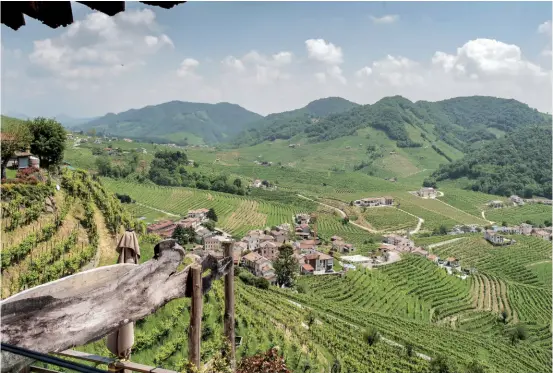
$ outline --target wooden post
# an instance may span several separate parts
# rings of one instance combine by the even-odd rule
[[[193,265],[190,269],[189,276],[192,276],[192,288],[191,309],[188,342],[188,360],[199,369],[200,367],[200,348],[201,328],[202,306],[202,290],[201,265]]]
[[[224,247],[224,256],[232,258],[228,273],[225,275],[224,284],[225,305],[224,320],[224,333],[231,347],[229,359],[231,363],[231,368],[233,372],[235,369],[235,352],[236,348],[235,343],[235,309],[234,286],[234,270],[233,241],[223,243]]]

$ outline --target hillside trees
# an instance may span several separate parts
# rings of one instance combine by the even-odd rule
[[[30,144],[32,140],[32,135],[26,122],[15,120],[5,119],[3,116],[2,120],[1,147],[0,145],[1,153],[1,178],[6,179],[6,167],[9,160],[14,155],[16,151],[25,150]]]
[[[471,181],[469,188],[475,191],[481,191],[486,193],[507,196],[515,194],[527,197],[537,194],[551,199],[551,175],[552,132],[551,128],[539,127],[536,126],[515,131],[500,139],[495,140],[468,153],[464,158],[442,166],[431,175],[431,179],[440,180],[466,178]]]
[[[298,269],[296,260],[293,256],[293,249],[291,245],[285,243],[280,249],[279,254],[277,258],[273,264],[277,278],[277,284],[281,286],[289,287],[293,286],[295,277]]]
[[[39,117],[29,121],[29,127],[32,137],[30,148],[31,152],[39,158],[41,167],[46,168],[54,167],[60,165],[63,159],[65,147],[66,133],[62,125],[54,119],[48,119],[43,117]]]
[[[242,185],[237,186],[236,180],[231,183],[226,175],[209,175],[201,174],[195,171],[190,171],[188,165],[188,159],[186,153],[179,151],[172,151],[164,150],[156,152],[152,161],[148,175],[148,178],[156,184],[164,186],[178,186],[189,187],[206,190],[218,191],[232,194],[245,195],[245,191]]]

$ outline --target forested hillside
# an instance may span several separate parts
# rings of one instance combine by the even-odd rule
[[[471,190],[507,196],[516,194],[527,197],[538,195],[551,198],[552,163],[551,159],[552,149],[552,132],[550,127],[531,126],[516,130],[502,138],[491,141],[469,152],[464,158],[443,166],[432,175],[437,181],[467,177],[471,182],[470,186]]]
[[[153,105],[138,109],[133,109],[117,114],[111,113],[82,125],[78,128],[85,130],[94,129],[98,132],[105,132],[118,136],[147,139],[164,139],[173,142],[194,144],[199,143],[216,143],[222,141],[228,136],[234,135],[246,128],[251,123],[262,118],[261,115],[251,112],[235,104],[225,103],[211,104],[174,101],[157,105]]]
[[[321,106],[335,107],[336,98],[316,101],[302,109],[280,114],[275,114],[264,119],[264,124],[247,131],[232,143],[236,145],[252,145],[267,141],[273,141],[277,139],[304,138],[309,142],[322,142],[356,134],[362,128],[371,127],[382,131],[401,148],[419,147],[424,145],[409,136],[409,127],[416,127],[423,131],[422,135],[440,140],[461,151],[465,151],[467,145],[478,141],[496,139],[498,135],[532,124],[546,125],[551,123],[551,118],[515,100],[481,96],[463,97],[436,102],[419,101],[414,103],[400,96],[384,98],[372,105],[340,105],[341,110],[320,110]],[[318,110],[309,110],[310,105],[316,105]]]
[[[456,98],[435,103],[423,101],[414,103],[400,96],[384,98],[373,105],[364,105],[341,114],[331,115],[323,120],[306,128],[305,132],[311,141],[326,141],[340,137],[354,134],[356,130],[369,126],[382,130],[401,147],[416,147],[420,145],[409,138],[407,126],[416,126],[436,135],[442,140],[460,150],[464,149],[466,145],[476,141],[496,138],[495,134],[488,129],[492,128],[507,132],[532,124],[544,124],[551,123],[551,117],[547,117],[535,110],[517,101],[490,97],[477,96]]]
[[[270,114],[233,138],[232,143],[235,146],[242,146],[255,145],[267,141],[273,141],[277,139],[289,139],[304,131],[310,125],[317,122],[319,118],[338,113],[343,113],[360,105],[338,97],[329,97],[311,102],[303,108],[281,113]]]

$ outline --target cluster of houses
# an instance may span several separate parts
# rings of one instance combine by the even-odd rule
[[[353,201],[353,205],[360,207],[367,207],[388,206],[393,206],[394,202],[394,198],[390,196],[384,196],[382,197],[366,198]]]
[[[199,240],[209,237],[212,232],[200,224],[208,220],[207,217],[208,209],[203,208],[201,209],[188,211],[186,218],[180,220],[175,222],[170,220],[161,221],[151,224],[147,228],[147,232],[150,233],[156,234],[164,238],[171,238],[178,225],[184,228],[192,228],[194,229]]]
[[[521,206],[527,204],[539,204],[552,205],[552,201],[548,199],[525,199],[520,197],[516,195],[511,195],[509,199],[510,203],[515,206]],[[487,205],[492,208],[501,208],[506,207],[507,203],[501,200],[496,200],[490,201]]]
[[[549,241],[553,241],[553,231],[552,227],[540,228],[536,228],[529,224],[524,223],[519,225],[510,227],[497,226],[495,225],[484,231],[484,238],[494,245],[506,245],[514,243],[514,240],[506,237],[503,235],[514,235],[514,234],[537,237]]]
[[[479,225],[475,224],[470,224],[468,225],[457,225],[453,226],[451,230],[446,234],[451,235],[455,235],[469,233],[476,233],[481,232],[482,228]]]

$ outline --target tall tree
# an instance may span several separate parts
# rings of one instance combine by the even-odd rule
[[[1,154],[1,178],[6,178],[6,166],[11,157],[13,157],[16,151],[25,150],[30,144],[32,139],[32,135],[26,122],[8,119],[3,117],[2,120],[2,125],[0,138],[1,146],[0,144]]]
[[[61,164],[65,148],[66,134],[65,130],[61,124],[55,120],[39,117],[29,121],[29,128],[33,138],[30,145],[30,151],[40,159],[40,167],[47,168]]]
[[[293,247],[288,244],[284,244],[280,249],[279,254],[273,265],[276,273],[278,285],[282,286],[283,285],[287,287],[292,287],[294,282],[295,277],[298,269],[298,265],[296,260],[293,255]]]
[[[218,218],[215,212],[214,208],[210,208],[206,215],[208,219],[213,220],[211,221],[217,222],[218,220]]]
[[[184,245],[188,243],[193,242],[195,237],[195,233],[194,229],[190,227],[186,227],[186,228],[180,225],[177,225],[177,226],[173,232],[172,237],[174,239],[180,244],[178,245]]]

